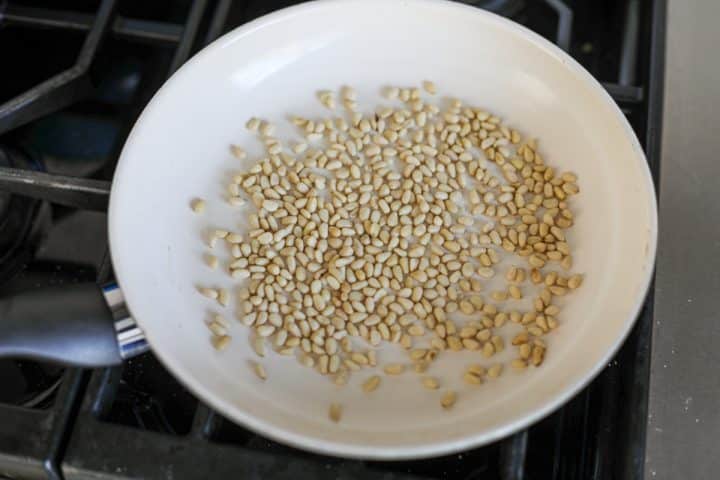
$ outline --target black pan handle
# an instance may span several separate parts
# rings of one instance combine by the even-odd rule
[[[75,366],[90,367],[117,365],[123,361],[117,324],[108,302],[108,295],[97,284],[87,283],[36,289],[10,297],[0,299],[0,357],[28,358]]]

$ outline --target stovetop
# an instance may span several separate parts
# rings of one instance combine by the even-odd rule
[[[209,409],[183,388],[149,352],[125,363],[122,367],[84,371],[19,360],[0,360],[0,478],[106,478],[249,478],[518,479],[641,478],[644,461],[649,365],[649,342],[653,321],[651,294],[629,339],[601,375],[566,405],[532,427],[494,444],[462,453],[422,461],[370,462],[324,457],[277,444],[236,425]],[[0,0],[0,44],[5,45],[0,86],[0,296],[47,285],[89,281],[108,282],[113,276],[107,252],[106,213],[109,186],[120,149],[134,121],[155,91],[190,55],[225,32],[263,14],[298,2],[290,0],[191,0],[167,2],[124,0],[33,2]],[[581,0],[465,0],[524,24],[567,50],[603,83],[629,120],[642,143],[657,185],[659,170],[659,142],[664,50],[665,0],[615,0],[588,2]]]

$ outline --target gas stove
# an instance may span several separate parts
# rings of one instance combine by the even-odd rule
[[[649,342],[653,323],[652,292],[629,339],[603,372],[571,401],[536,425],[491,445],[458,454],[425,460],[396,462],[367,462],[320,456],[275,443],[230,422],[201,403],[182,387],[149,352],[114,368],[91,370],[69,369],[18,359],[0,360],[0,478],[55,479],[102,478],[251,478],[516,479],[641,478],[644,464],[649,370]],[[114,278],[107,251],[106,213],[110,182],[123,143],[140,111],[163,82],[198,49],[230,30],[261,15],[298,2],[290,0],[190,0],[170,2],[146,2],[130,0],[32,2],[0,0],[0,44],[11,45],[2,59],[7,72],[0,83],[0,296],[49,285],[89,281],[108,282]],[[600,80],[628,118],[643,145],[657,185],[659,176],[659,146],[664,52],[665,0],[610,0],[602,3],[573,0],[464,0],[468,3],[504,15],[534,30],[569,52]]]

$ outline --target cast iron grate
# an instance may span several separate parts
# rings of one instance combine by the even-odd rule
[[[410,478],[511,479],[640,478],[643,464],[651,320],[651,297],[627,342],[601,375],[565,406],[532,427],[495,444],[456,455],[412,462],[364,462],[313,455],[272,442],[229,422],[197,401],[148,353],[117,368],[86,372],[67,370],[57,391],[41,410],[0,404],[0,475],[33,478],[216,478],[223,477],[282,478]],[[76,208],[104,211],[118,149],[143,106],[168,75],[175,71],[193,52],[229,29],[270,11],[298,2],[291,0],[270,1],[189,0],[161,6],[127,0],[102,0],[97,7],[93,2],[79,2],[76,9],[61,10],[56,7],[30,7],[14,2],[0,2],[0,27],[23,29],[30,34],[40,29],[73,34],[75,63],[60,73],[51,72],[34,87],[0,105],[0,143],[11,141],[26,127],[56,111],[109,112],[121,119],[114,148],[90,178],[0,167],[0,188]],[[657,183],[664,46],[665,0],[636,0],[593,2],[546,0],[467,1],[507,14],[560,45],[598,77],[623,110],[641,140]],[[151,61],[130,63],[130,72],[119,73],[135,85],[120,96],[102,77],[109,69],[109,55],[126,55],[140,47]],[[99,282],[112,279],[108,257],[97,266]],[[26,179],[36,180],[28,188]]]

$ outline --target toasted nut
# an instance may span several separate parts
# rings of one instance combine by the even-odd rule
[[[534,366],[538,366],[544,361],[545,348],[539,345],[535,345],[532,352],[531,362]]]
[[[423,385],[426,389],[435,390],[439,388],[439,382],[437,378],[433,377],[423,377],[422,379],[422,383]]]
[[[457,400],[457,394],[453,391],[447,391],[443,396],[441,399],[441,406],[445,409],[449,409],[453,407]]]
[[[267,378],[266,372],[262,364],[255,362],[251,362],[251,365],[256,376],[262,380],[266,380]]]
[[[483,383],[482,377],[481,377],[470,372],[465,372],[463,376],[463,380],[468,384],[475,385],[479,385]]]
[[[377,375],[373,375],[366,380],[362,385],[363,391],[368,392],[372,392],[376,390],[380,384],[381,378]]]
[[[437,91],[436,87],[434,83],[430,81],[424,81],[423,84],[423,88],[429,93],[433,95],[437,93]]]
[[[204,212],[206,207],[206,203],[204,200],[200,199],[194,199],[191,203],[191,207],[194,212],[199,214]]]
[[[423,373],[428,370],[429,362],[425,361],[419,361],[414,364],[414,369],[416,373]]]
[[[398,375],[404,372],[405,368],[405,365],[397,363],[392,363],[394,364],[389,364],[384,367],[383,370],[386,374],[391,375]]]
[[[253,349],[258,356],[263,357],[265,356],[265,346],[264,339],[261,337],[257,337],[253,338],[251,343]]]
[[[216,269],[219,263],[218,259],[216,256],[208,254],[205,257],[206,262],[208,266],[212,269]]]
[[[340,421],[342,414],[342,408],[340,404],[334,403],[330,405],[329,410],[329,419],[336,423]]]
[[[511,366],[515,369],[519,370],[523,370],[527,368],[527,364],[525,360],[521,359],[515,359],[511,362]]]
[[[235,145],[231,145],[230,148],[232,155],[236,158],[242,160],[246,158],[247,156],[246,152],[242,149],[242,147]]]
[[[572,276],[568,279],[568,287],[571,289],[576,289],[580,287],[584,278],[580,275],[577,274]]]
[[[215,349],[220,351],[226,348],[230,341],[231,337],[227,335],[223,335],[219,336],[213,336],[212,339],[212,344]]]
[[[502,364],[497,363],[493,365],[489,368],[487,373],[488,377],[492,378],[496,378],[500,376],[502,372]]]
[[[208,298],[215,299],[219,298],[218,297],[218,291],[214,289],[202,287],[197,290],[202,294],[202,295]]]

